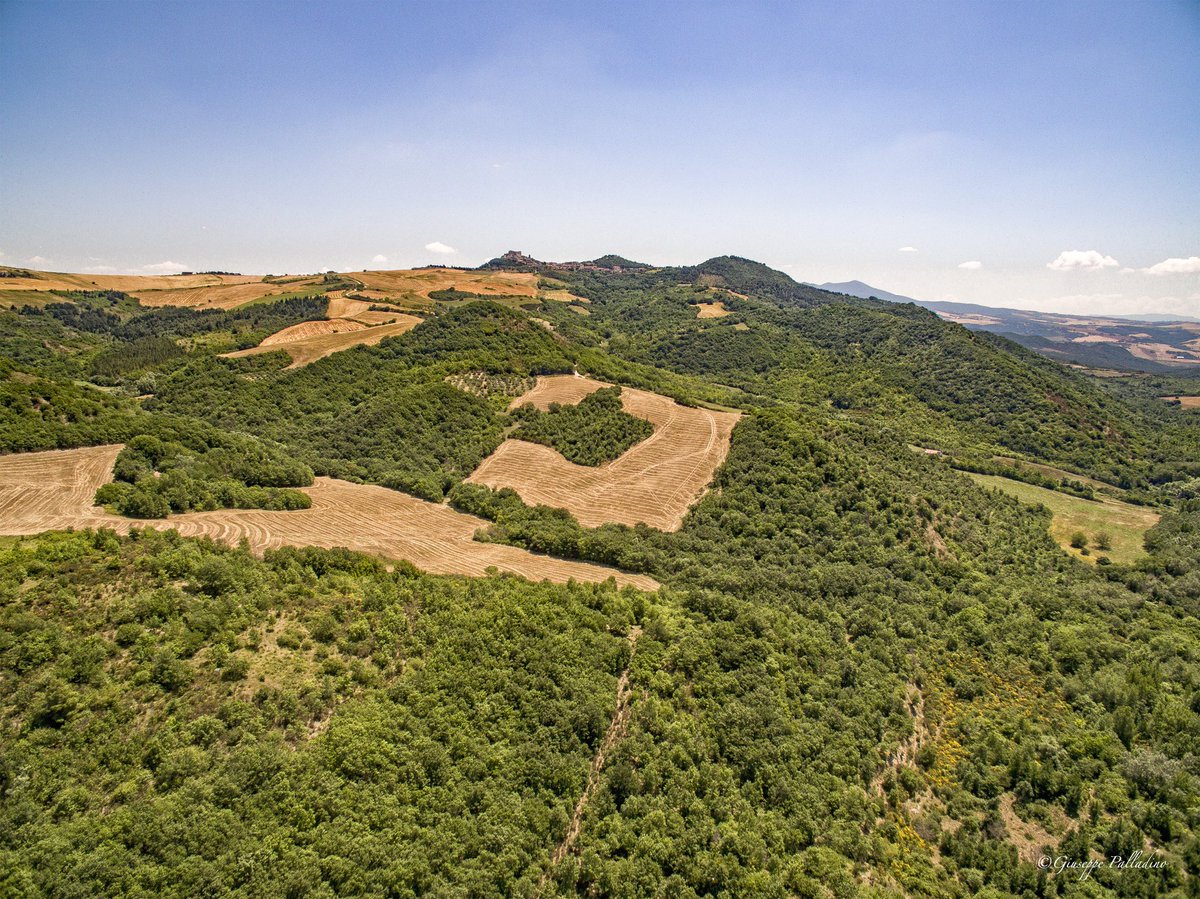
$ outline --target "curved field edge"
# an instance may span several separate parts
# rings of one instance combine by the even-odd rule
[[[1049,534],[1065,551],[1077,557],[1093,561],[1104,555],[1114,562],[1124,564],[1131,563],[1146,555],[1143,543],[1145,533],[1159,522],[1161,515],[1149,509],[1109,499],[1088,500],[1000,476],[966,473],[973,480],[982,486],[999,490],[1033,506],[1043,505],[1053,514]],[[1086,538],[1090,555],[1081,554],[1082,547],[1072,546],[1072,539],[1081,532]],[[1107,535],[1111,544],[1109,548],[1097,545],[1101,534]]]
[[[601,583],[613,577],[618,585],[654,591],[660,585],[652,578],[592,564],[539,555],[510,546],[474,541],[474,535],[487,521],[389,489],[320,477],[304,491],[313,499],[311,509],[284,512],[260,510],[224,510],[183,514],[160,520],[133,520],[111,514],[91,503],[96,490],[109,480],[120,445],[1,456],[0,461],[0,536],[19,536],[71,528],[109,528],[123,534],[138,526],[177,531],[182,535],[208,537],[233,546],[245,539],[256,553],[285,546],[341,547],[389,559],[404,560],[429,573],[481,576],[504,571],[536,581]]]
[[[633,525],[640,523],[665,531],[679,530],[689,509],[702,497],[715,472],[728,454],[731,433],[741,414],[682,406],[667,397],[623,386],[622,402],[625,412],[653,423],[655,433],[611,462],[597,467],[575,465],[548,447],[513,439],[507,440],[477,468],[467,481],[495,488],[512,487],[528,505],[545,505],[568,510],[585,528],[610,523]],[[513,402],[512,409],[527,402],[546,410],[551,403],[574,404],[594,391],[612,385],[577,375],[540,376],[536,386]]]

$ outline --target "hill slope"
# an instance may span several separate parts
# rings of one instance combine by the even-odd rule
[[[154,527],[50,533],[3,540],[0,560],[0,884],[13,895],[935,896],[1188,895],[1196,889],[1200,724],[1200,415],[1156,398],[1181,391],[1158,376],[1100,380],[920,308],[822,291],[740,256],[659,269],[614,256],[561,265],[507,254],[483,269],[380,274],[371,286],[321,278],[320,294],[227,311],[149,309],[127,294],[60,294],[40,308],[0,313],[0,448],[9,452],[128,443],[113,472],[123,486],[174,506],[277,484],[314,476],[349,480],[345,495],[395,496],[390,508],[475,516],[480,557],[530,556],[566,575],[574,561],[612,566],[652,592],[606,583],[539,583],[493,570],[473,578],[422,573],[408,563],[335,548],[268,548],[270,533],[234,547]],[[728,452],[672,529],[587,520],[473,482],[482,462],[522,426],[513,402],[541,383],[583,382],[575,373],[660,403],[654,434],[667,432],[671,416],[730,424]],[[412,330],[292,368],[282,352],[227,359],[220,354],[328,313],[334,293],[389,296],[430,283]],[[1052,512],[986,486],[997,476],[1146,507],[1144,550],[1109,559],[1090,518],[1072,555],[1051,538]],[[653,434],[626,449],[623,416],[588,422],[559,413],[544,452],[586,438],[603,447],[643,456]],[[1038,856],[1125,857],[1152,850],[1159,867],[1096,870],[1085,887],[1038,868]],[[404,518],[419,561],[447,552],[436,532]],[[337,509],[350,524],[375,521],[366,506]],[[244,514],[253,523],[309,513],[275,511]],[[17,471],[29,458],[0,455],[0,471]],[[646,468],[686,467],[682,451]]]
[[[1130,316],[1103,316],[1069,315],[983,306],[964,303],[917,300],[872,287],[860,281],[820,284],[821,289],[861,298],[874,297],[896,303],[912,303],[935,311],[943,318],[971,328],[997,333],[1058,361],[1093,367],[1164,373],[1200,374],[1200,320],[1162,315]]]

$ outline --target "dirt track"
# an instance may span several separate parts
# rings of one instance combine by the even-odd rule
[[[619,584],[654,590],[658,583],[648,576],[629,574],[601,566],[537,555],[514,547],[476,542],[471,537],[486,521],[391,490],[324,478],[304,490],[313,500],[312,508],[298,511],[226,510],[178,515],[165,520],[137,521],[109,514],[91,504],[96,489],[109,480],[119,445],[81,449],[0,456],[0,535],[29,535],[52,529],[108,527],[123,533],[135,526],[174,529],[186,536],[207,536],[235,546],[244,537],[256,552],[287,545],[331,547],[339,546],[392,559],[403,559],[430,573],[484,576],[489,568],[515,573],[534,580],[601,582],[613,576]]]
[[[568,853],[572,851],[582,829],[582,821],[588,805],[599,784],[600,776],[609,755],[627,733],[630,720],[632,691],[629,684],[630,673],[642,630],[641,626],[634,626],[626,637],[631,651],[629,659],[618,680],[614,713],[604,737],[593,758],[586,783],[573,811],[566,834],[552,853],[549,867],[539,880],[536,896],[541,896],[549,880]]]
[[[593,527],[610,522],[632,525],[640,522],[667,531],[678,530],[689,508],[698,500],[728,452],[730,435],[741,414],[684,407],[661,395],[623,387],[622,396],[625,411],[654,423],[655,433],[612,462],[595,468],[573,464],[549,447],[518,440],[506,440],[467,480],[497,488],[512,487],[530,505],[542,504],[569,510],[583,526]],[[558,375],[539,378],[537,386],[514,402],[513,407],[528,402],[544,409],[552,402],[574,404],[593,391],[609,385],[583,377]]]

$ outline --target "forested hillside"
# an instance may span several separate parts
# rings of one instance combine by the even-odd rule
[[[143,308],[122,294],[80,295],[0,315],[0,448],[7,452],[125,443],[102,500],[127,515],[152,517],[237,504],[296,509],[315,474],[375,483],[486,518],[476,538],[651,575],[662,589],[530,582],[514,576],[440,577],[343,550],[281,549],[263,555],[158,531],[60,533],[2,538],[0,587],[0,894],[45,895],[772,897],[803,896],[1200,896],[1200,413],[1157,399],[1182,388],[1155,375],[1100,381],[917,308],[829,294],[737,256],[659,269],[614,255],[557,266],[508,253],[486,269],[536,273],[545,297],[432,296],[426,320],[407,333],[291,369],[282,353],[227,359],[219,354],[326,311],[326,298],[295,298],[219,312]],[[610,464],[656,429],[621,409],[620,385],[742,414],[712,483],[675,532],[613,524],[585,528],[565,511],[464,481],[507,438],[537,441],[584,467]],[[1049,537],[1050,512],[980,486],[962,471],[994,472],[1082,496],[1111,495],[1162,515],[1132,563],[1073,558]],[[577,373],[618,386],[546,411],[512,404],[541,375]],[[1086,879],[1037,864],[1041,856],[1106,860]],[[1140,851],[1152,866],[1111,867]]]

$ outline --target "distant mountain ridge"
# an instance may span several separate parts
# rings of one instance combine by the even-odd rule
[[[1003,308],[956,302],[917,300],[854,280],[815,285],[819,289],[863,299],[874,298],[897,303],[911,303],[932,310],[945,319],[975,330],[985,330],[999,334],[1057,361],[1089,367],[1165,373],[1186,371],[1200,364],[1200,319],[1161,314],[1097,316],[1075,315]]]

